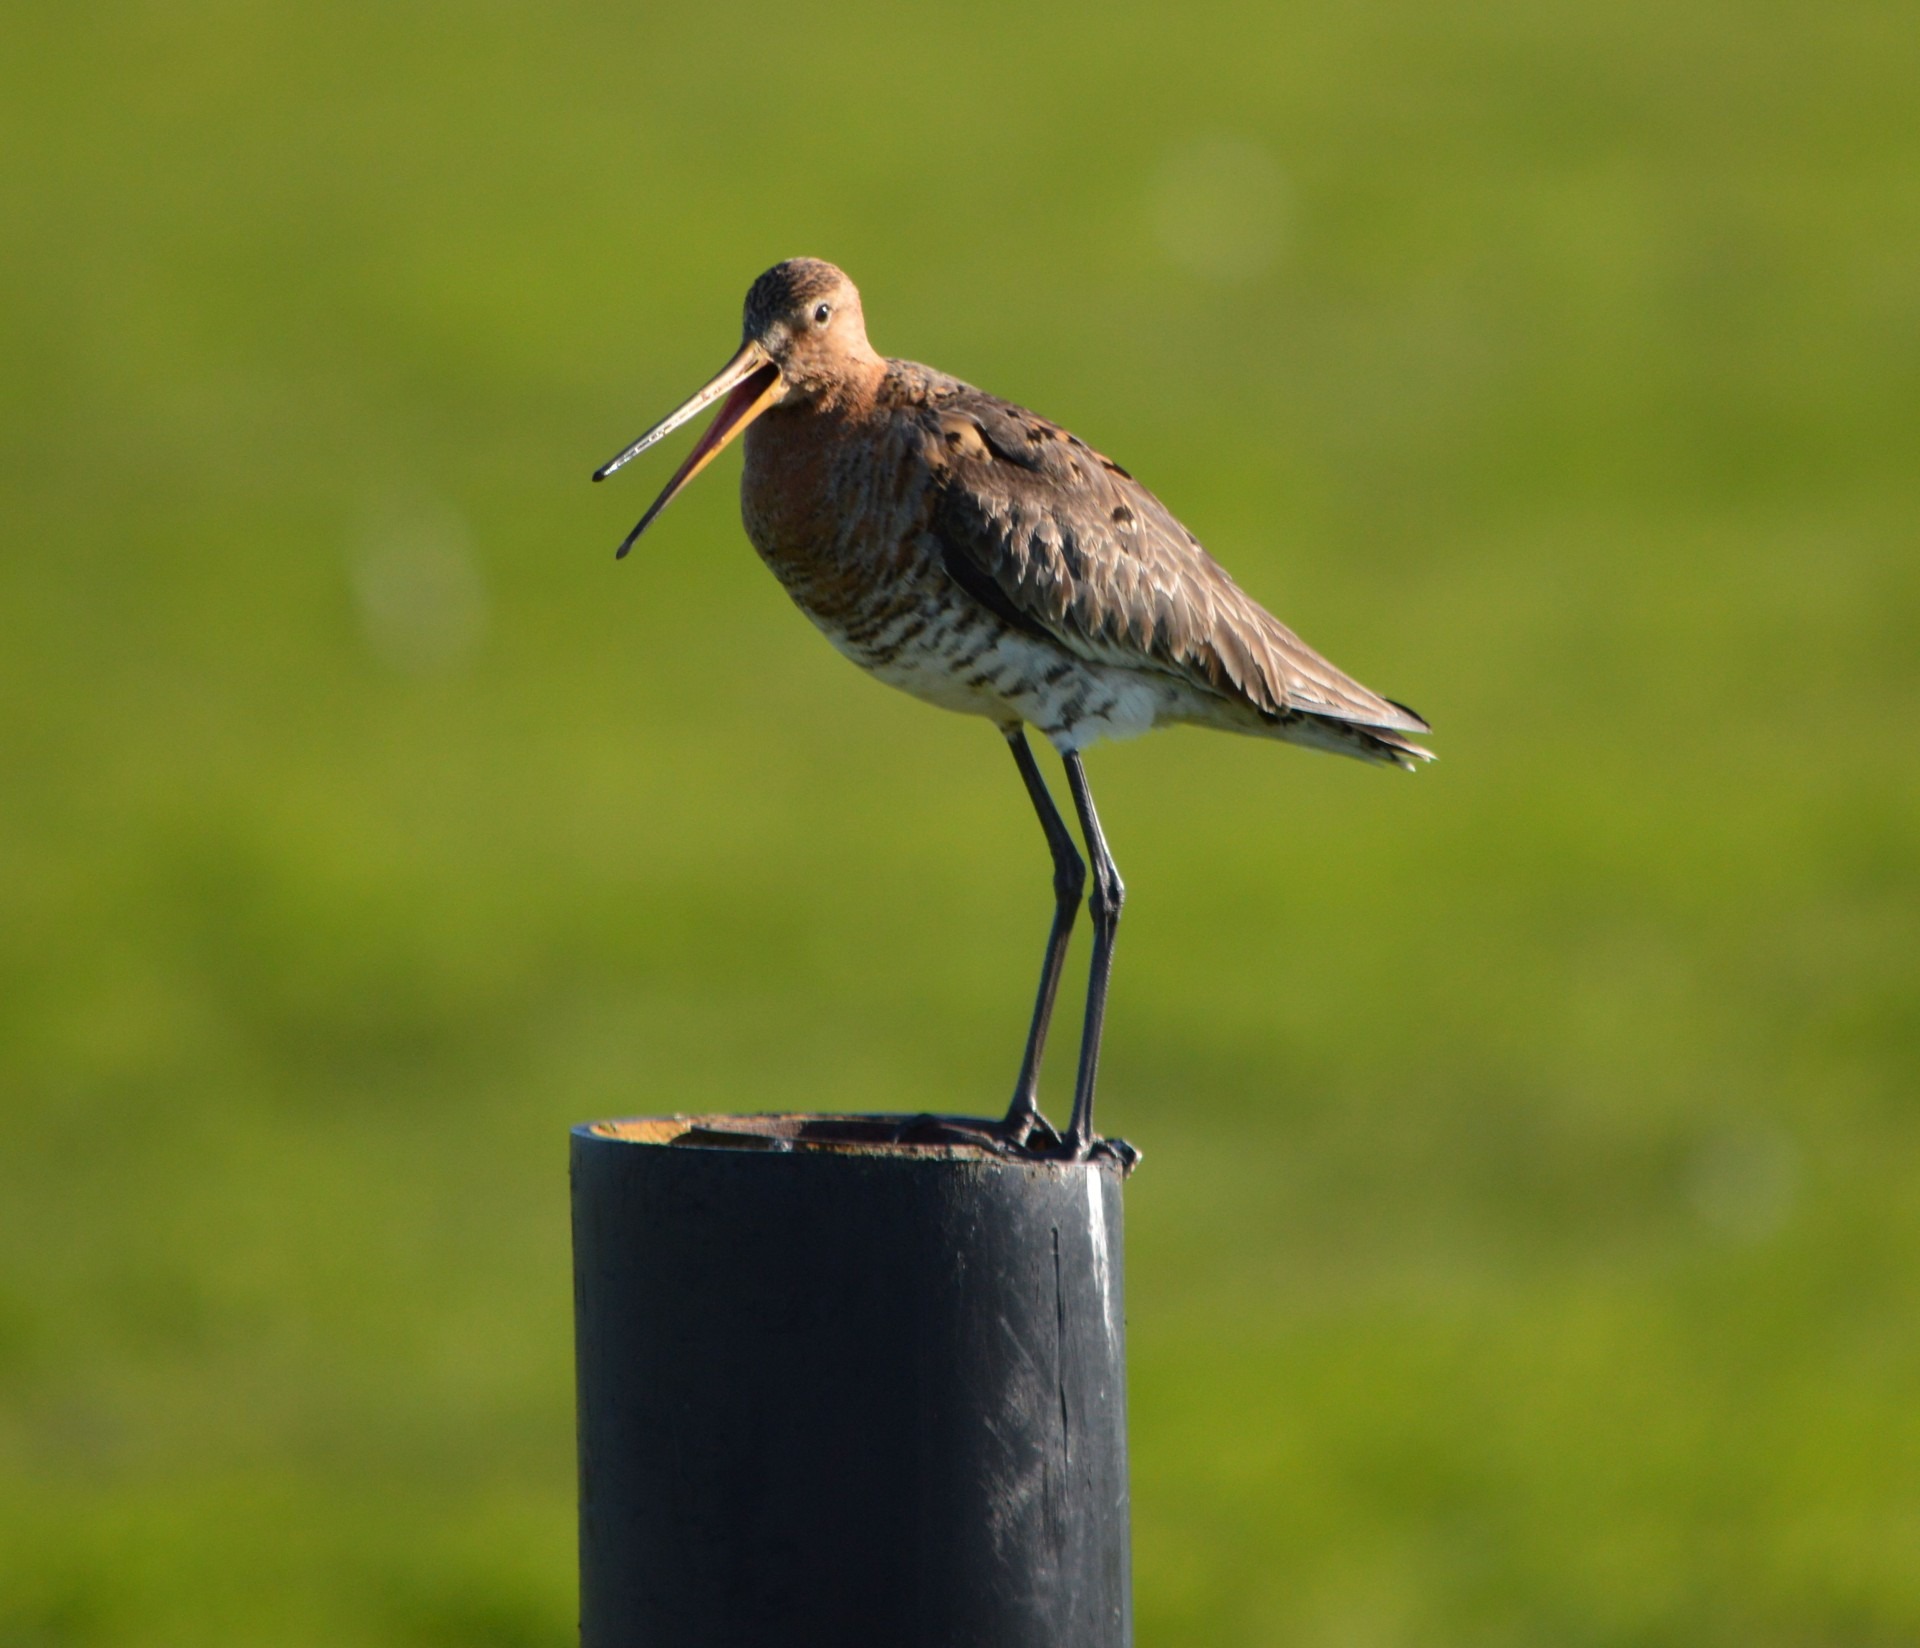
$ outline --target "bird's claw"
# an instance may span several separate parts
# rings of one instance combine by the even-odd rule
[[[1062,1143],[1061,1136],[1036,1109],[1010,1113],[997,1129],[999,1136],[1015,1150],[1025,1155],[1056,1151]]]
[[[971,1144],[1010,1161],[1111,1161],[1118,1165],[1123,1176],[1130,1174],[1140,1159],[1140,1151],[1123,1139],[1101,1137],[1086,1142],[1063,1136],[1037,1111],[1007,1118],[997,1123],[981,1119],[924,1113],[901,1120],[893,1131],[892,1142],[918,1144]]]
[[[1085,1158],[1091,1160],[1111,1159],[1118,1164],[1122,1177],[1129,1176],[1141,1160],[1141,1151],[1123,1138],[1099,1138],[1092,1141]]]

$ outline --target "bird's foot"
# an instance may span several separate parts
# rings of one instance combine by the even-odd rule
[[[1062,1135],[1041,1115],[1034,1111],[1013,1113],[997,1122],[976,1118],[925,1113],[901,1120],[893,1130],[893,1142],[919,1144],[966,1144],[982,1148],[1009,1160],[1076,1162],[1110,1160],[1118,1165],[1123,1176],[1130,1174],[1141,1158],[1140,1150],[1121,1138],[1096,1138],[1085,1141]]]
[[[1124,1139],[1096,1137],[1088,1138],[1077,1136],[1071,1131],[1063,1137],[1047,1126],[1045,1143],[1029,1139],[1022,1153],[1036,1159],[1077,1163],[1084,1162],[1112,1161],[1118,1166],[1123,1177],[1130,1175],[1141,1159],[1140,1150]]]
[[[1077,1139],[1062,1135],[1036,1110],[1010,1114],[1000,1125],[1000,1136],[1020,1155],[1038,1160],[1088,1161],[1111,1160],[1119,1166],[1123,1177],[1131,1174],[1141,1158],[1140,1150],[1124,1139],[1110,1138]]]
[[[998,1124],[997,1131],[1000,1137],[1015,1150],[1024,1154],[1046,1154],[1058,1150],[1062,1142],[1059,1134],[1037,1109],[1016,1107]]]

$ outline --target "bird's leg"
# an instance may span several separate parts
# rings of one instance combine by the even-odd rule
[[[1037,1090],[1040,1066],[1056,994],[1085,882],[1086,867],[1044,781],[1022,729],[1016,726],[1005,735],[1048,842],[1053,860],[1056,907],[1047,945],[1025,1052],[1013,1099],[1001,1128],[1017,1143],[1025,1144],[1037,1126],[1045,1126],[1038,1113]]]
[[[1114,939],[1126,891],[1103,834],[1079,753],[1063,752],[1063,760],[1081,828],[1092,861],[1093,889],[1088,902],[1094,933],[1087,1002],[1073,1108],[1064,1145],[1074,1160],[1087,1156],[1093,1143],[1092,1113]]]

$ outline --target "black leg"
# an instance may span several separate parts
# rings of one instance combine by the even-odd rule
[[[1039,1070],[1054,1003],[1085,882],[1086,867],[1039,771],[1023,730],[1016,726],[1005,734],[1053,856],[1056,908],[1048,940],[1034,1011],[1016,1089],[1003,1128],[1017,1142],[1024,1143],[1038,1117],[1037,1092]]]
[[[1078,752],[1065,752],[1063,760],[1084,837],[1092,859],[1093,887],[1088,906],[1094,932],[1086,1011],[1074,1101],[1065,1144],[1075,1158],[1085,1155],[1093,1142],[1093,1105],[1114,939],[1126,891],[1104,837]]]

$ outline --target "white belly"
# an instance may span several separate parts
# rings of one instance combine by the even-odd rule
[[[838,650],[883,682],[937,707],[989,719],[1000,725],[1032,724],[1062,751],[1080,749],[1097,742],[1135,737],[1181,715],[1192,689],[1168,677],[1078,660],[1052,645],[994,624],[992,632],[929,633],[921,644],[892,648],[892,636],[884,631],[875,644],[855,647],[824,625],[820,626]]]

